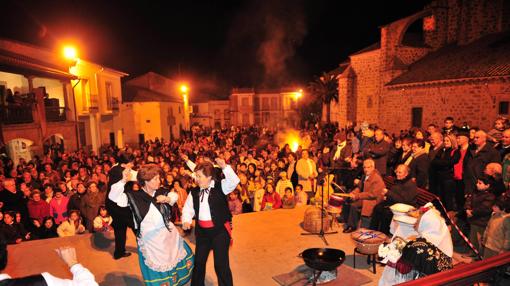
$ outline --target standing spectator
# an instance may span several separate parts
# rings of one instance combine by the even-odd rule
[[[454,166],[460,159],[460,153],[457,147],[457,141],[454,134],[444,136],[442,148],[437,152],[435,156],[431,161],[430,174],[429,178],[430,186],[429,190],[439,196],[439,197],[444,204],[447,211],[451,211],[454,210],[454,206],[455,184],[453,174],[454,176]]]
[[[82,215],[85,219],[85,223],[84,224],[86,228],[89,232],[92,232],[94,228],[93,222],[99,211],[100,206],[104,205],[105,201],[105,193],[98,190],[97,183],[91,181],[88,186],[86,193],[81,200],[80,211]]]
[[[287,179],[287,173],[285,172],[281,172],[279,173],[280,181],[279,179],[276,185],[276,192],[282,197],[284,196],[286,188],[291,188],[291,189],[293,193],[293,186],[290,180]]]
[[[261,210],[261,206],[262,202],[265,192],[265,180],[261,177],[255,179],[255,192],[253,200],[253,211],[257,212]]]
[[[469,131],[464,128],[459,128],[457,135],[457,142],[458,146],[459,160],[454,166],[454,172],[455,196],[454,194],[455,201],[456,211],[461,213],[464,209],[465,201],[465,196],[464,169],[467,161],[466,156],[469,151]]]
[[[39,223],[42,223],[44,218],[50,215],[50,205],[45,201],[41,199],[41,194],[39,190],[34,190],[31,195],[31,199],[28,203],[28,210],[30,219],[35,219],[39,221]]]
[[[496,148],[500,155],[501,160],[503,160],[504,159],[506,155],[510,153],[510,129],[507,129],[502,132],[502,136],[499,144],[496,145]]]
[[[318,176],[317,171],[315,163],[309,156],[308,150],[303,150],[301,159],[299,159],[296,165],[296,171],[299,177],[299,184],[303,185],[303,189],[307,194],[309,200],[313,194],[314,179]]]
[[[483,176],[477,180],[476,188],[478,190],[471,194],[465,205],[467,219],[470,225],[470,232],[469,239],[480,252],[481,250],[481,238],[491,216],[493,206],[495,202],[495,197],[490,188],[489,177]]]
[[[465,188],[467,194],[471,194],[476,187],[477,182],[477,178],[481,177],[485,168],[487,164],[493,162],[500,163],[500,156],[497,150],[489,144],[487,142],[487,135],[484,131],[480,130],[474,134],[474,151],[472,148],[467,156],[467,162],[465,166],[464,172],[464,176]]]
[[[482,241],[484,248],[483,255],[485,259],[495,256],[504,252],[510,251],[510,206],[508,198],[500,197],[496,201],[492,208],[492,214],[484,233]]]
[[[412,144],[413,156],[413,160],[411,161],[410,168],[411,177],[414,178],[418,187],[423,189],[427,188],[428,182],[428,174],[430,165],[430,161],[428,156],[425,150],[425,141],[420,139],[416,139]]]
[[[449,116],[444,119],[443,134],[446,135],[455,134],[457,131],[458,130],[454,123],[454,118]]]
[[[66,220],[68,216],[68,212],[67,207],[69,199],[63,195],[62,191],[58,188],[55,192],[55,197],[52,198],[49,204],[50,206],[50,216],[52,216],[55,220],[56,224],[59,224]]]
[[[297,166],[296,155],[293,153],[289,153],[288,158],[289,163],[288,164],[287,172],[287,176],[290,180],[295,190],[295,188],[299,181],[299,177],[296,171],[296,164]]]
[[[364,154],[365,158],[371,158],[374,160],[376,169],[380,174],[383,178],[386,174],[388,155],[390,148],[390,144],[384,140],[384,133],[382,129],[377,129],[374,134],[374,138],[375,140],[370,143]]]

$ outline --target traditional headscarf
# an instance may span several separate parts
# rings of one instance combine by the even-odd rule
[[[420,236],[424,238],[429,242],[433,244],[441,250],[445,254],[450,257],[454,256],[453,255],[453,245],[450,232],[444,220],[436,209],[430,208],[423,214],[420,220],[417,230]]]

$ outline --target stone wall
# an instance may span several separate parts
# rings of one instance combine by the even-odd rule
[[[354,107],[356,111],[356,121],[358,122],[367,121],[373,123],[378,122],[378,113],[380,82],[380,50],[374,51],[354,56],[351,56],[351,66],[356,76],[356,85],[354,93],[356,99],[356,103]]]
[[[412,87],[385,89],[381,98],[380,113],[380,121],[382,127],[391,132],[396,132],[411,127],[411,113],[412,108],[419,107],[423,108],[423,114],[422,127],[426,127],[429,123],[434,123],[441,126],[445,117],[450,116],[454,117],[457,124],[461,124],[466,121],[470,126],[477,126],[486,130],[490,129],[498,114],[499,101],[503,100],[510,101],[510,81],[498,80],[489,82],[468,82],[446,83],[441,84]]]

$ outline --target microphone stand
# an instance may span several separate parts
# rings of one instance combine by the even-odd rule
[[[334,234],[338,233],[337,231],[325,232],[323,227],[324,225],[324,184],[321,190],[321,227],[319,232],[311,232],[301,233],[301,235],[318,235],[324,242],[328,247],[329,244],[326,239],[325,235]],[[329,181],[329,171],[326,171],[326,175],[325,180]],[[330,182],[327,182],[328,193],[329,195],[330,189]]]

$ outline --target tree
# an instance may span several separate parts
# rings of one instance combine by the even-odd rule
[[[322,104],[326,105],[327,124],[331,122],[331,108],[330,104],[333,100],[338,103],[338,83],[336,75],[332,73],[328,73],[324,72],[320,77],[316,77],[313,81],[309,83],[308,89],[312,97],[319,99]]]

